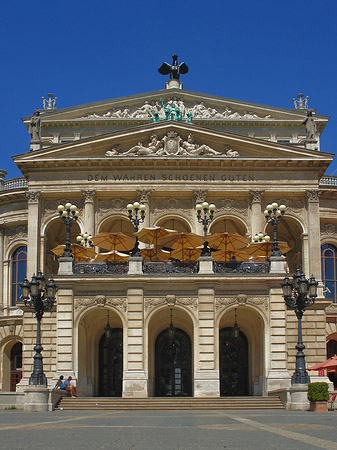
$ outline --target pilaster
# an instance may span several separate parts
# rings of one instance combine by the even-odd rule
[[[317,280],[321,280],[321,260],[320,237],[320,228],[319,205],[319,198],[321,191],[317,190],[306,190],[307,200],[307,219],[308,227],[309,249],[309,270],[306,276],[311,276],[312,273]]]
[[[73,317],[73,292],[71,288],[64,288],[58,290],[57,297],[57,330],[56,334],[57,342],[57,350],[56,371],[55,378],[62,374],[66,378],[71,375],[74,378],[73,345],[73,332],[74,328]]]
[[[26,193],[28,200],[28,242],[29,244],[27,248],[27,276],[30,277],[33,273],[37,273],[39,266],[39,251],[38,247],[39,241],[39,226],[40,222],[39,217],[39,207],[40,191],[30,191]]]
[[[264,192],[265,191],[262,191],[254,190],[250,191],[251,199],[251,232],[252,238],[257,234],[261,232],[263,232],[264,226],[264,224],[262,220],[264,217],[262,211],[262,199]]]
[[[143,189],[141,190],[137,190],[137,194],[139,198],[140,203],[145,205],[146,206],[144,222],[139,226],[140,229],[144,227],[146,228],[150,227],[151,222],[150,213],[151,208],[150,207],[150,198],[153,191],[155,190],[151,189]]]
[[[214,288],[203,287],[198,290],[198,323],[195,346],[196,350],[194,354],[195,359],[194,392],[194,397],[216,397],[220,395],[219,372],[215,367],[215,362],[216,358],[215,351],[215,331],[214,327],[215,317],[215,307]]]
[[[4,305],[4,289],[3,291],[4,285],[3,281],[4,279],[4,269],[3,265],[4,261],[4,231],[2,227],[0,227],[0,312],[3,311]]]
[[[140,288],[129,288],[127,294],[128,299],[127,320],[127,328],[126,341],[124,345],[124,354],[123,387],[123,397],[148,397],[148,375],[144,368],[144,307],[143,290]]]
[[[280,287],[274,287],[270,289],[270,309],[269,332],[269,338],[266,339],[265,347],[266,361],[266,384],[265,388],[267,392],[277,389],[289,387],[291,380],[290,375],[287,369],[287,355],[286,332],[286,312],[284,300],[282,296],[282,292]]]
[[[96,191],[92,190],[83,190],[82,193],[84,197],[84,229],[83,231],[88,233],[90,235],[94,236],[95,234],[95,199]]]
[[[193,191],[194,200],[194,204],[193,209],[195,209],[195,205],[199,203],[202,203],[206,201],[206,199],[208,191],[200,189],[198,190]],[[196,212],[195,210],[193,215],[192,213],[192,217],[194,218],[194,229],[196,234],[202,235],[204,234],[203,230],[203,226],[201,222],[200,224],[197,218]]]

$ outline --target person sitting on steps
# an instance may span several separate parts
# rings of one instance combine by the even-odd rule
[[[70,375],[67,380],[64,383],[64,384],[66,387],[66,391],[70,393],[71,397],[72,398],[77,397],[76,386],[70,381],[72,381],[72,377]]]

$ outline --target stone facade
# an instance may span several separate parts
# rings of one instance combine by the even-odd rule
[[[224,271],[214,270],[213,259],[201,259],[195,272],[175,273],[144,266],[142,260],[130,260],[128,273],[81,272],[70,263],[60,270],[58,259],[50,250],[65,241],[65,230],[57,211],[57,205],[69,201],[77,206],[80,217],[70,232],[73,243],[79,233],[122,232],[132,234],[133,228],[128,219],[126,205],[138,200],[146,205],[145,219],[141,227],[161,226],[179,231],[204,233],[195,213],[195,203],[207,200],[218,207],[208,233],[229,232],[251,237],[260,232],[272,232],[262,215],[266,205],[275,201],[286,204],[288,209],[279,226],[279,240],[288,243],[287,263],[291,274],[300,266],[307,276],[312,274],[321,282],[321,243],[337,243],[336,184],[333,177],[322,177],[333,157],[321,151],[318,137],[314,147],[306,144],[305,111],[273,108],[172,89],[62,110],[41,110],[41,141],[33,143],[30,151],[14,158],[28,182],[4,184],[0,196],[0,351],[2,356],[0,385],[3,391],[9,391],[11,351],[16,342],[23,342],[22,380],[17,386],[18,393],[26,389],[31,371],[36,324],[33,314],[20,304],[13,305],[13,252],[21,246],[27,246],[27,278],[41,269],[46,276],[53,276],[58,287],[55,311],[45,314],[42,320],[43,365],[51,388],[61,374],[75,377],[80,395],[99,396],[103,374],[100,345],[108,321],[113,329],[122,329],[121,395],[125,397],[144,397],[158,395],[158,373],[156,342],[169,325],[171,309],[174,327],[187,335],[191,345],[190,396],[203,397],[225,395],[220,340],[221,330],[233,329],[235,317],[247,346],[246,393],[250,395],[265,395],[272,391],[290,386],[290,378],[294,369],[297,323],[294,312],[286,310],[281,289],[285,273],[284,264],[275,265],[274,270],[256,271],[257,264],[244,270]],[[320,287],[316,304],[304,315],[303,332],[308,365],[319,362],[326,356],[326,340],[337,337],[336,312]],[[178,102],[185,115],[191,111],[194,123],[152,120],[160,100]],[[319,135],[323,130],[328,118],[316,114],[315,121]],[[23,120],[28,127],[30,118]]]

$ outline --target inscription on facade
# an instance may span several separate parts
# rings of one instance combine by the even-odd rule
[[[114,173],[110,174],[87,174],[87,181],[103,182],[130,181],[196,181],[201,181],[210,182],[214,181],[245,182],[255,181],[255,176],[251,174],[216,174],[194,173],[185,173],[180,174],[176,173],[153,173],[149,174],[143,173],[128,173],[124,174],[118,173]]]

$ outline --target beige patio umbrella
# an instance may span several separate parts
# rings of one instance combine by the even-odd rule
[[[208,237],[207,238],[208,244],[210,248],[223,250],[224,262],[229,261],[232,257],[231,253],[244,248],[249,242],[249,238],[243,236],[236,233],[231,233],[226,232],[222,233],[217,233]],[[214,257],[215,252],[212,256]]]
[[[171,251],[171,257],[182,261],[194,261],[198,260],[201,255],[202,249],[200,248],[182,248],[175,250]]]
[[[273,242],[267,241],[269,242],[258,242],[256,243],[254,242],[249,245],[246,250],[249,255],[259,257],[263,257],[266,261],[270,257],[272,250],[273,246]],[[285,242],[278,242],[278,247],[280,250],[282,254],[287,253],[292,248]]]
[[[193,233],[174,232],[160,239],[160,245],[171,248],[175,249],[184,248],[195,248],[201,246],[204,242],[204,237]]]
[[[165,262],[169,260],[170,256],[170,253],[164,251],[157,247],[155,248],[141,249],[140,252],[142,257],[144,261]]]
[[[121,232],[111,233],[107,232],[103,232],[96,236],[92,237],[92,241],[94,245],[99,246],[99,247],[109,251],[130,251],[134,246],[137,238],[128,236]]]
[[[232,261],[234,260],[239,262],[240,261],[248,261],[253,259],[253,258],[250,254],[246,252],[246,248],[242,250],[238,250],[232,251],[221,250],[212,252],[212,256],[214,260],[218,262],[227,261]]]
[[[128,261],[129,257],[129,255],[125,255],[116,251],[110,251],[112,252],[102,253],[98,253],[95,259],[95,261],[100,262],[108,261],[111,262],[124,262]]]
[[[85,247],[78,244],[71,244],[70,249],[75,262],[88,261],[96,256],[96,253],[94,249],[90,247]],[[65,245],[58,245],[58,246],[50,250],[55,254],[55,255],[60,256],[64,253]]]
[[[155,246],[156,248],[159,244],[159,239],[171,233],[175,233],[177,232],[173,230],[169,230],[162,227],[151,227],[145,228],[145,227],[133,235],[137,236],[139,241],[147,244],[151,244]]]

